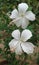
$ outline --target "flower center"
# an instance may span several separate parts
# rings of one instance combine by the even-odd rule
[[[22,37],[21,39],[20,37],[20,41],[23,42],[24,42]]]
[[[24,17],[24,14],[21,14],[22,17]]]
[[[22,13],[20,15],[21,17],[25,17],[23,16],[26,14]]]

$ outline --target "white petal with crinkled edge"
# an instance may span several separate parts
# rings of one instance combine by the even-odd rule
[[[18,11],[21,13],[25,13],[28,8],[28,5],[26,3],[22,3],[18,5]]]
[[[22,19],[22,28],[24,29],[29,25],[29,21],[27,19],[23,18]]]
[[[35,19],[35,14],[31,11],[27,11],[26,14],[26,18],[29,20],[34,21]]]
[[[11,13],[10,18],[13,19],[18,17],[18,13],[17,9],[14,9]]]
[[[9,46],[11,50],[12,49],[16,48],[16,46],[18,42],[17,40],[13,39],[9,42]]]
[[[18,40],[20,39],[20,31],[18,30],[14,30],[12,33],[12,37],[13,37]]]
[[[32,37],[32,34],[30,30],[26,29],[24,30],[23,31],[21,35],[22,40],[25,41],[26,41]]]
[[[19,55],[21,55],[23,53],[22,50],[20,43],[20,41],[16,46],[15,53]]]
[[[28,42],[24,42],[26,43],[22,43],[21,46],[24,52],[26,52],[28,54],[33,53],[35,47],[32,43]]]

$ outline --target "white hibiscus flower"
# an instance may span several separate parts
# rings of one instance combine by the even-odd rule
[[[10,49],[11,51],[16,53],[17,54],[21,55],[23,52],[23,51],[28,54],[33,53],[35,46],[30,42],[28,42],[26,41],[32,37],[32,34],[30,30],[26,29],[24,30],[23,31],[21,35],[19,30],[16,30],[12,32],[12,37],[13,37],[15,38],[11,40],[9,44]]]
[[[19,10],[15,9],[11,12],[10,18],[14,20],[11,22],[14,22],[14,25],[15,23],[17,27],[21,27],[20,26],[24,29],[28,26],[29,22],[29,20],[32,21],[36,20],[35,19],[35,14],[31,11],[27,11],[28,9],[28,5],[26,3],[22,3],[18,5],[18,9]]]

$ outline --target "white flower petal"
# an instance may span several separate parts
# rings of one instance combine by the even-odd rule
[[[26,18],[29,20],[34,21],[35,19],[35,14],[31,11],[27,11],[26,14]]]
[[[20,37],[20,31],[18,30],[14,30],[12,33],[12,37],[16,38],[14,39],[19,39]]]
[[[28,26],[29,22],[27,19],[23,18],[22,19],[22,28],[24,29]]]
[[[21,18],[20,18],[13,23],[16,24],[17,27],[21,26],[22,20],[21,22]]]
[[[18,17],[18,13],[17,9],[14,9],[11,13],[10,18],[13,19]]]
[[[26,29],[22,32],[21,37],[23,41],[26,41],[32,37],[32,34],[30,30]]]
[[[22,53],[22,49],[20,43],[20,41],[16,46],[16,48],[15,53],[19,55],[23,54]]]
[[[33,53],[35,47],[32,43],[28,42],[24,43],[21,44],[23,51],[27,53],[28,54]]]
[[[18,42],[17,40],[13,39],[9,42],[9,46],[12,51],[15,49]]]
[[[20,13],[25,13],[28,8],[28,5],[26,3],[22,3],[18,5],[18,9]]]

